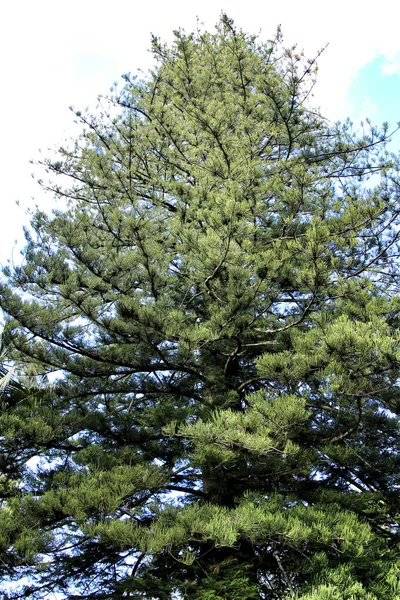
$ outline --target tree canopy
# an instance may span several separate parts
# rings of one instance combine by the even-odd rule
[[[4,268],[0,304],[7,317],[3,340],[20,373],[36,378],[35,389],[5,385],[1,395],[0,566],[3,582],[19,582],[19,587],[8,586],[4,597],[44,598],[49,590],[82,599],[227,600],[400,600],[399,509],[399,265],[399,159],[387,152],[388,126],[377,129],[368,123],[357,133],[350,122],[331,124],[311,105],[316,63],[283,46],[280,34],[267,43],[241,31],[223,14],[215,33],[177,31],[171,46],[152,38],[155,69],[144,78],[128,76],[96,114],[75,112],[83,132],[72,146],[60,149],[57,159],[43,162],[47,174],[42,184],[60,203],[51,215],[36,210],[27,237],[23,265]]]

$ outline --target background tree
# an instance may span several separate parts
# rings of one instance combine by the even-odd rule
[[[153,38],[156,67],[146,80],[125,76],[125,85],[96,116],[75,113],[85,129],[72,149],[61,148],[58,159],[44,163],[54,182],[43,184],[63,205],[50,216],[36,211],[21,267],[5,269],[0,304],[9,316],[5,335],[17,358],[39,374],[58,374],[40,402],[5,407],[10,421],[23,410],[28,424],[15,429],[14,444],[24,449],[18,496],[2,504],[1,522],[18,522],[18,532],[1,543],[19,559],[8,566],[10,578],[21,578],[21,566],[32,576],[26,594],[40,599],[47,590],[66,592],[69,598],[136,598],[214,600],[331,599],[399,599],[398,467],[399,355],[398,312],[399,161],[386,153],[387,126],[355,134],[350,123],[331,125],[309,104],[316,64],[281,46],[280,35],[265,44],[239,30],[223,15],[215,34],[177,32],[170,48]],[[15,460],[3,450],[5,461]]]

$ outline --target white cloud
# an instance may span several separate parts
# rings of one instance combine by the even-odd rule
[[[353,108],[353,122],[356,124],[363,122],[365,123],[366,119],[369,119],[373,122],[378,122],[379,118],[379,107],[371,101],[371,98],[367,97],[363,101],[361,105]]]
[[[391,75],[396,75],[400,77],[400,58],[398,58],[387,62],[382,65],[382,72],[386,75],[390,76]]]

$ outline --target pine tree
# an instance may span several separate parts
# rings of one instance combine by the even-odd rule
[[[172,46],[152,39],[156,66],[147,78],[128,77],[96,115],[75,112],[84,129],[73,147],[60,149],[58,159],[45,161],[49,181],[41,184],[61,203],[51,216],[39,211],[34,214],[21,267],[6,268],[0,288],[2,308],[8,316],[4,336],[15,360],[43,378],[53,372],[53,381],[35,402],[31,396],[12,404],[3,399],[1,451],[3,470],[0,526],[3,579],[17,581],[27,574],[25,596],[42,599],[47,591],[64,592],[68,598],[235,600],[362,600],[400,600],[399,511],[399,297],[398,293],[399,159],[387,153],[388,126],[354,132],[351,122],[332,125],[310,106],[316,65],[292,49],[283,49],[280,35],[266,44],[238,29],[223,15],[215,33],[177,31]],[[18,490],[8,498],[6,483]]]

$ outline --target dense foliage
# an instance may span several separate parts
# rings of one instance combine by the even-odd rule
[[[36,379],[36,387],[3,386],[0,449],[1,466],[0,564],[3,580],[26,584],[25,592],[10,586],[8,594],[44,598],[49,590],[65,593],[68,598],[124,598],[216,600],[359,600],[400,600],[399,511],[399,345],[398,244],[400,217],[398,159],[386,153],[387,127],[354,132],[350,123],[332,125],[309,106],[316,64],[281,46],[280,36],[267,44],[241,32],[223,15],[215,34],[177,32],[170,47],[153,38],[154,71],[145,79],[129,78],[97,115],[75,113],[84,131],[73,147],[61,149],[57,160],[45,162],[50,182],[42,183],[61,203],[51,216],[39,211],[34,214],[21,267],[7,268],[0,287],[2,308],[8,316],[3,341],[19,372]],[[52,385],[42,382],[52,372]]]

